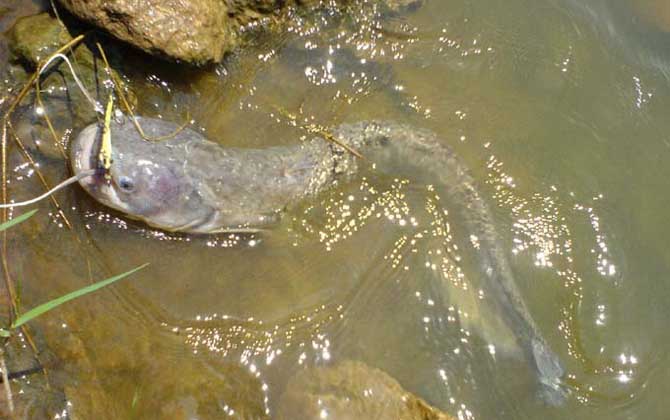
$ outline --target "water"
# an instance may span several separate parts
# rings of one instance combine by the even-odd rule
[[[668,36],[645,17],[662,2],[494,1],[430,1],[415,11],[384,19],[368,5],[295,19],[283,36],[265,36],[223,66],[204,72],[180,70],[157,61],[142,67],[146,60],[129,54],[124,70],[138,93],[142,113],[182,121],[188,115],[209,137],[227,145],[257,147],[295,143],[306,133],[288,123],[287,113],[326,126],[369,118],[398,120],[433,130],[466,161],[492,209],[519,286],[541,331],[566,367],[569,397],[561,407],[546,406],[538,396],[530,366],[514,352],[510,337],[499,325],[489,296],[479,298],[469,235],[427,185],[373,172],[289,210],[276,230],[257,236],[193,237],[156,232],[99,206],[76,187],[57,195],[73,228],[69,230],[46,202],[35,219],[12,233],[9,253],[12,276],[20,280],[25,308],[148,261],[152,266],[130,279],[44,316],[32,325],[40,343],[44,343],[61,409],[120,418],[170,417],[200,404],[201,415],[226,412],[253,418],[275,411],[287,380],[299,369],[353,358],[385,371],[413,393],[460,419],[570,418],[593,419],[664,418],[664,390],[668,385],[669,315],[667,193],[670,147],[666,114],[670,101]],[[34,173],[15,150],[10,155],[10,193],[19,200],[41,191]],[[65,176],[63,164],[35,155],[50,180]],[[30,388],[23,380],[13,384],[16,391]]]

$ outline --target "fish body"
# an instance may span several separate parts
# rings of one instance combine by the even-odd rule
[[[226,148],[208,140],[199,133],[187,128],[167,140],[155,142],[144,140],[128,118],[111,123],[113,149],[109,183],[101,175],[82,180],[81,186],[97,200],[136,219],[163,230],[193,233],[214,233],[222,231],[260,229],[272,223],[287,205],[323,190],[335,177],[336,165],[332,146],[323,141],[314,141],[292,147],[273,147],[261,150]],[[97,167],[97,155],[100,145],[100,129],[94,124],[84,129],[71,146],[71,163],[75,173]],[[159,137],[168,135],[177,129],[176,125],[155,119],[137,117],[147,137]]]
[[[353,177],[359,170],[359,160],[340,146],[317,137],[298,145],[251,149],[226,148],[208,140],[199,133],[187,128],[166,140],[158,142],[145,141],[128,118],[111,122],[112,144],[112,163],[109,180],[102,174],[80,180],[83,188],[99,202],[163,230],[200,233],[262,229],[276,220],[285,208]],[[482,276],[482,287],[496,304],[498,317],[512,333],[516,342],[533,365],[546,400],[553,404],[561,404],[565,395],[560,382],[564,372],[560,362],[547,343],[535,323],[518,289],[504,249],[496,232],[490,210],[476,188],[474,179],[456,154],[431,132],[392,122],[371,121],[342,125],[333,130],[333,136],[350,147],[359,151],[381,171],[388,170],[399,176],[407,176],[432,184],[444,192],[455,205],[468,232],[478,237],[477,259]],[[75,173],[96,168],[101,138],[100,128],[95,124],[83,129],[71,146],[71,164]],[[177,125],[162,120],[138,117],[138,121],[149,138],[165,136],[177,130]]]

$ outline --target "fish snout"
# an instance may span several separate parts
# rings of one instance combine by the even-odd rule
[[[70,164],[75,175],[85,171],[97,168],[97,157],[100,147],[100,143],[99,128],[97,124],[92,124],[85,128],[75,139],[70,146]],[[97,178],[97,173],[96,176],[82,179],[80,182],[83,186],[94,178]]]

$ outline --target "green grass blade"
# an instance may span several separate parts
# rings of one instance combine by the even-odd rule
[[[13,226],[26,220],[34,215],[34,214],[39,210],[35,209],[30,211],[5,222],[1,224],[0,225],[0,231],[3,231]]]
[[[14,322],[11,327],[15,329],[50,310],[55,308],[69,301],[90,293],[117,281],[137,271],[146,267],[149,263],[146,263],[129,271],[115,276],[80,289],[40,305],[28,311],[17,318]]]

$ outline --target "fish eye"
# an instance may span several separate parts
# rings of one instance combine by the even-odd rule
[[[128,192],[132,192],[134,188],[134,183],[129,177],[123,176],[119,178],[118,185],[123,191]]]

